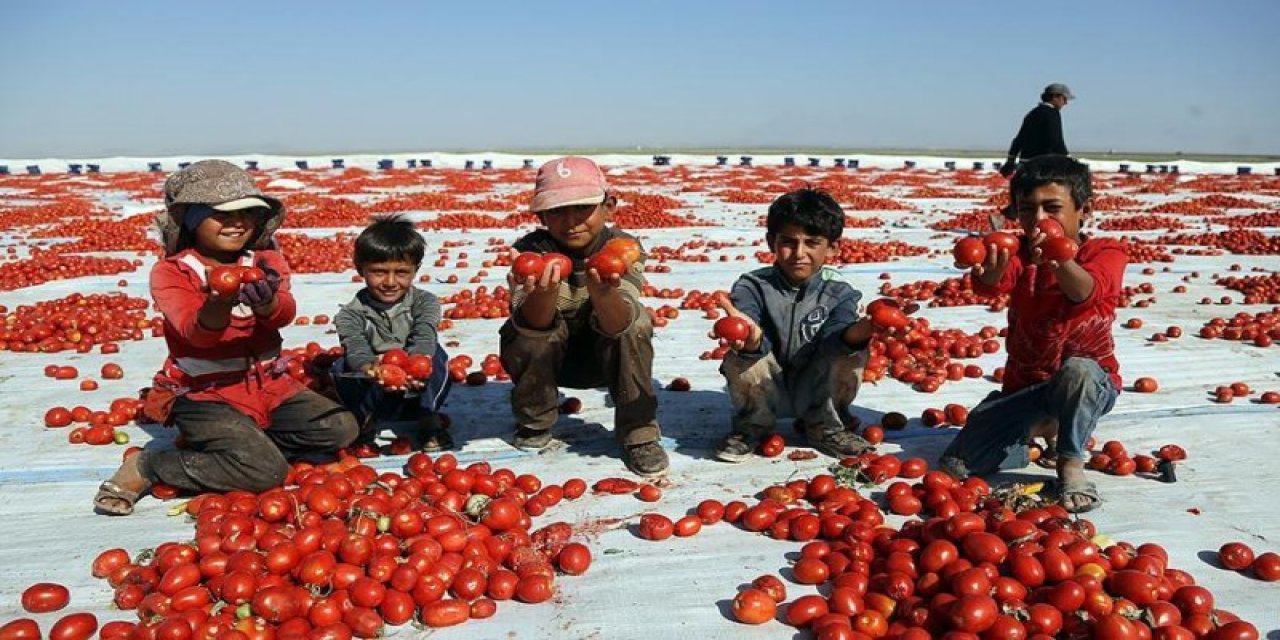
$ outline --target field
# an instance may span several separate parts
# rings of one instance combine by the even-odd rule
[[[754,167],[716,166],[675,155],[672,166],[650,167],[647,156],[601,156],[623,204],[614,222],[641,238],[647,252],[648,305],[656,318],[654,384],[659,386],[659,417],[672,463],[657,503],[593,492],[552,506],[532,523],[569,522],[595,557],[586,575],[557,577],[555,598],[537,605],[501,601],[494,616],[433,633],[439,637],[530,638],[809,637],[778,620],[752,627],[734,622],[730,602],[741,586],[765,573],[789,577],[802,545],[720,523],[694,536],[651,542],[638,536],[639,516],[653,511],[678,519],[705,499],[754,501],[768,487],[825,473],[834,460],[788,455],[807,448],[784,421],[787,453],[734,466],[714,461],[710,452],[728,428],[729,406],[699,295],[729,288],[738,274],[769,262],[762,218],[771,199],[799,185],[822,186],[843,203],[847,225],[836,267],[869,301],[882,295],[916,300],[935,335],[978,346],[910,366],[880,357],[851,410],[867,425],[897,411],[911,419],[903,430],[890,430],[878,452],[935,462],[958,426],[925,426],[921,416],[951,404],[972,407],[997,387],[993,374],[1004,362],[1002,300],[976,300],[951,261],[950,246],[966,232],[986,232],[988,215],[1006,202],[1005,181],[991,171],[942,169],[946,158],[920,158],[916,169],[902,169],[904,157],[878,156],[855,170],[834,167],[826,155],[818,167],[782,167],[782,154],[756,156]],[[1096,431],[1097,442],[1119,441],[1135,456],[1177,443],[1189,453],[1170,485],[1149,474],[1116,475],[1090,470],[1106,502],[1087,518],[1111,539],[1164,545],[1171,566],[1186,571],[1215,594],[1217,606],[1250,621],[1268,638],[1280,638],[1280,585],[1217,566],[1217,549],[1226,542],[1246,542],[1256,553],[1280,552],[1280,470],[1280,405],[1263,401],[1280,388],[1280,204],[1280,179],[1269,165],[1235,176],[1237,163],[1180,162],[1181,173],[1120,174],[1118,159],[1093,163],[1098,198],[1088,232],[1127,240],[1131,257],[1114,334],[1126,390]],[[113,588],[89,574],[90,562],[102,550],[121,546],[133,554],[168,541],[191,540],[192,524],[173,501],[144,498],[130,518],[108,518],[91,513],[93,490],[118,465],[125,446],[69,444],[69,428],[46,428],[45,411],[56,406],[102,410],[146,386],[166,353],[147,289],[147,274],[158,253],[151,220],[160,208],[163,173],[137,171],[140,161],[112,158],[98,175],[64,175],[64,162],[43,161],[45,176],[0,176],[0,231],[7,256],[0,263],[0,448],[11,453],[0,463],[0,515],[7,524],[0,552],[0,622],[23,616],[18,594],[33,582],[53,581],[71,588],[70,611],[93,611],[102,620],[138,620],[134,612],[112,608]],[[445,299],[447,325],[440,331],[451,356],[470,355],[473,373],[498,346],[507,245],[537,223],[526,211],[534,174],[506,155],[489,170],[459,168],[461,156],[440,157],[431,169],[407,168],[401,155],[390,170],[375,169],[376,156],[347,157],[346,170],[329,169],[329,158],[312,158],[306,171],[284,158],[264,159],[256,176],[263,191],[284,199],[290,213],[278,237],[292,268],[299,320],[284,331],[285,345],[313,355],[338,343],[329,319],[360,287],[350,263],[350,240],[371,216],[402,212],[418,224],[429,246],[419,284]],[[482,461],[552,483],[628,476],[611,437],[612,409],[603,390],[563,391],[582,400],[582,411],[561,417],[553,447],[536,455],[510,447],[509,384],[491,371],[482,385],[454,385],[447,405],[461,465]],[[115,428],[137,447],[172,448],[174,431],[126,420]],[[1051,473],[1036,467],[987,479],[993,485],[1041,480]],[[385,455],[364,461],[379,471],[401,471],[406,455]],[[884,508],[890,479],[858,491]],[[787,582],[789,598],[831,590]],[[1155,393],[1136,393],[1131,385],[1141,376],[1158,381]],[[75,367],[61,380],[45,375],[50,366]],[[690,381],[688,392],[666,389],[679,376]],[[118,379],[100,375],[108,362],[121,366]],[[46,631],[60,614],[34,615]],[[406,626],[388,629],[397,638],[418,633]],[[915,518],[886,514],[892,526]],[[73,320],[77,310],[103,308]]]

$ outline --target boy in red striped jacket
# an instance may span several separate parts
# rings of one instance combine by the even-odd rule
[[[284,482],[291,459],[305,454],[331,453],[353,442],[358,432],[353,414],[290,377],[280,352],[282,341],[279,329],[291,323],[296,311],[286,261],[272,247],[272,235],[283,220],[283,203],[262,194],[247,173],[226,161],[205,159],[170,176],[165,185],[166,210],[158,217],[166,255],[151,269],[151,294],[164,317],[164,331],[169,355],[147,395],[143,410],[150,419],[177,427],[186,446],[178,450],[141,452],[126,459],[112,478],[101,485],[93,503],[98,513],[127,516],[143,491],[158,483],[193,492],[240,490],[260,492]],[[254,271],[258,278],[239,284],[232,294],[221,294],[210,282],[224,271],[219,266]]]

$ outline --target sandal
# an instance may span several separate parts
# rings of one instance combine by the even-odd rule
[[[140,496],[141,492],[129,491],[124,489],[114,482],[109,480],[103,482],[99,487],[98,492],[94,498],[94,509],[96,513],[104,515],[119,516],[129,515],[133,512],[135,504]],[[117,502],[107,502],[112,500]],[[120,503],[124,503],[122,507]]]
[[[1087,502],[1072,507],[1062,504],[1070,514],[1078,514],[1091,511],[1101,505],[1102,501],[1094,482],[1085,480],[1067,483],[1055,482],[1057,499],[1061,504],[1066,497],[1086,498]]]

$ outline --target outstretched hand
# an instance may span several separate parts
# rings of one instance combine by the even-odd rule
[[[512,290],[521,289],[527,295],[547,294],[557,292],[560,284],[567,275],[560,273],[560,264],[549,260],[541,275],[537,277],[530,275],[522,281],[512,272],[508,272],[507,277],[508,284]],[[509,254],[513,264],[519,253],[515,249],[511,249]]]
[[[728,346],[735,351],[742,352],[757,352],[761,347],[763,340],[763,332],[761,328],[755,321],[735,307],[727,295],[720,294],[716,298],[716,303],[727,315],[745,320],[750,328],[749,337],[745,340],[725,341]],[[720,339],[713,330],[708,332],[708,337],[712,339]]]

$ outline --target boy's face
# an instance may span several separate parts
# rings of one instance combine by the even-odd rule
[[[390,261],[364,264],[359,267],[359,272],[365,280],[367,289],[374,298],[383,303],[394,303],[403,298],[411,287],[419,265],[406,261]]]
[[[1052,218],[1061,224],[1067,237],[1079,243],[1080,239],[1079,234],[1084,220],[1091,212],[1088,204],[1082,207],[1077,207],[1067,186],[1055,183],[1049,183],[1035,188],[1029,193],[1017,198],[1016,207],[1019,224],[1027,235],[1031,236],[1039,221],[1046,218]]]
[[[570,251],[581,251],[590,246],[612,216],[616,201],[610,197],[605,202],[595,205],[576,205],[561,207],[544,211],[539,214],[541,220],[556,243],[561,247]]]
[[[830,252],[837,246],[822,235],[810,235],[799,225],[788,224],[783,226],[776,234],[769,234],[766,239],[775,256],[775,263],[792,284],[799,284],[807,280],[824,265]]]

